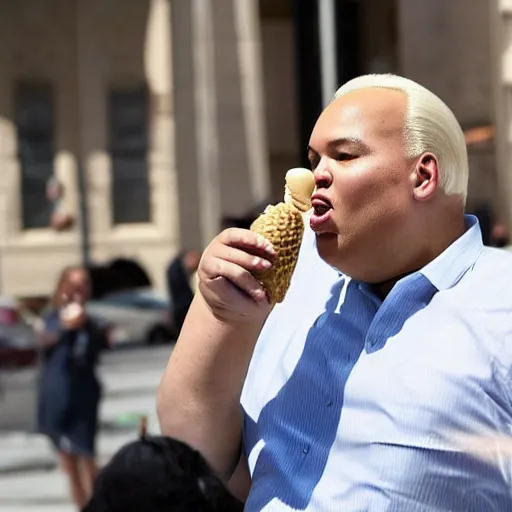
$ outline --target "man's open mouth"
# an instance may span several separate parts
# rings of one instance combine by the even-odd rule
[[[316,198],[312,199],[312,204],[314,215],[319,216],[321,216],[328,212],[328,211],[332,209],[332,205],[328,199],[319,197],[314,197]]]

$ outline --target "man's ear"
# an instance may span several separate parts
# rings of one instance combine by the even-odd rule
[[[418,161],[414,173],[414,183],[413,194],[415,199],[419,201],[427,201],[434,197],[439,184],[439,170],[437,157],[430,153],[424,153]]]

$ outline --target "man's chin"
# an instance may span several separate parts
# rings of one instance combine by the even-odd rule
[[[338,235],[334,233],[322,233],[320,234],[316,234],[316,243],[318,252],[321,258],[329,264],[334,266],[334,262],[339,261]]]
[[[331,232],[318,232],[320,233],[315,233],[316,238],[318,243],[319,240],[323,241],[327,241],[332,240],[337,241],[338,235],[337,233]]]
[[[330,233],[327,232],[323,233],[316,233],[316,242],[320,251],[320,246],[324,247],[330,250],[337,250],[338,246],[338,235],[335,233]]]

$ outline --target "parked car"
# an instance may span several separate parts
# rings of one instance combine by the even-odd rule
[[[110,341],[113,346],[126,343],[143,342],[150,344],[157,344],[173,342],[176,338],[171,303],[167,297],[151,289],[144,288],[113,293],[98,299],[89,301],[86,306],[88,314],[100,324],[108,329]]]
[[[4,296],[0,298],[0,368],[18,368],[30,366],[36,363],[38,358],[38,348],[36,334],[34,329],[21,315],[15,300]]]

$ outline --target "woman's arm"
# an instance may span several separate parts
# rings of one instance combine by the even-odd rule
[[[50,348],[57,344],[61,336],[61,332],[59,326],[58,319],[52,314],[40,319],[35,325],[36,339],[40,348],[45,349]]]

